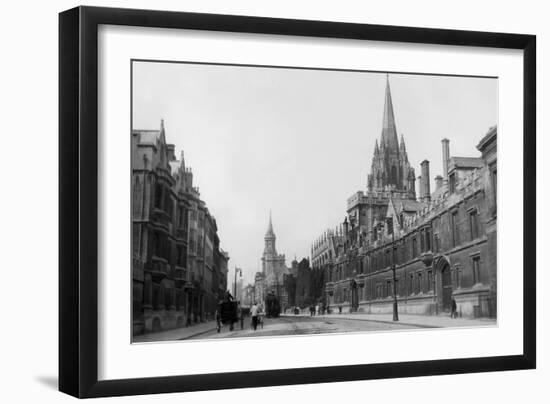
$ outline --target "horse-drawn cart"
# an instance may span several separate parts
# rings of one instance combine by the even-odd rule
[[[224,301],[219,304],[218,311],[216,318],[217,326],[217,331],[220,332],[222,325],[229,325],[229,330],[233,331],[234,327],[234,323],[239,321],[238,304],[236,301]]]

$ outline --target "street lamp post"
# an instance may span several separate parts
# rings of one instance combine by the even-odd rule
[[[237,299],[237,273],[239,273],[239,275],[242,279],[242,270],[239,268],[235,267],[235,271],[234,288],[234,296],[233,296],[236,301]]]
[[[397,289],[396,285],[397,281],[396,274],[395,251],[395,241],[393,225],[393,218],[389,217],[387,220],[388,230],[391,231],[392,241],[392,261],[393,283],[393,321],[399,321],[398,312],[397,293]]]

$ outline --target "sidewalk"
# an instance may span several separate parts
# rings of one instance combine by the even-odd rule
[[[413,327],[425,328],[460,327],[492,326],[496,324],[496,319],[482,318],[478,319],[460,318],[451,319],[449,314],[443,315],[421,315],[405,314],[399,313],[399,324],[406,325]],[[357,313],[327,314],[315,316],[310,318],[328,318],[370,321],[384,323],[394,323],[392,313],[382,314],[369,314]],[[297,316],[311,317],[308,314],[302,314]],[[289,314],[289,317],[294,316]]]
[[[149,333],[133,337],[133,343],[149,342],[168,341],[183,340],[202,334],[216,330],[216,321],[209,321],[204,323],[199,323],[189,326],[153,333]]]

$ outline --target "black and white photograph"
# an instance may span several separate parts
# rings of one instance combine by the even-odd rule
[[[497,197],[498,77],[379,71],[340,70],[251,65],[211,64],[188,61],[131,60],[131,149],[119,153],[131,153],[131,269],[128,276],[132,301],[132,343],[204,340],[226,338],[271,338],[318,334],[386,332],[498,326]]]

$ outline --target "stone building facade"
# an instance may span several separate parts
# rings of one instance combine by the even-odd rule
[[[314,267],[321,268],[326,272],[325,299],[330,306],[341,306],[344,311],[361,311],[371,313],[391,312],[393,308],[393,271],[395,267],[395,283],[399,311],[403,313],[435,314],[450,310],[452,301],[456,302],[459,314],[470,317],[496,317],[496,149],[497,127],[492,127],[477,146],[482,155],[475,157],[451,157],[447,138],[442,140],[443,174],[435,177],[436,189],[431,193],[429,163],[426,159],[421,164],[418,195],[416,198],[414,170],[409,166],[403,136],[398,145],[389,85],[387,81],[382,134],[380,143],[383,147],[376,147],[366,193],[358,192],[348,199],[347,215],[339,229],[324,234],[312,247],[312,260]]]
[[[198,188],[193,186],[193,173],[185,164],[183,151],[178,161],[175,155],[175,145],[167,143],[164,124],[162,120],[160,130],[133,130],[131,142],[132,150],[132,269],[133,335],[178,327],[205,320],[213,315],[218,299],[227,288],[227,264],[229,257],[220,247],[216,222],[201,199]]]

